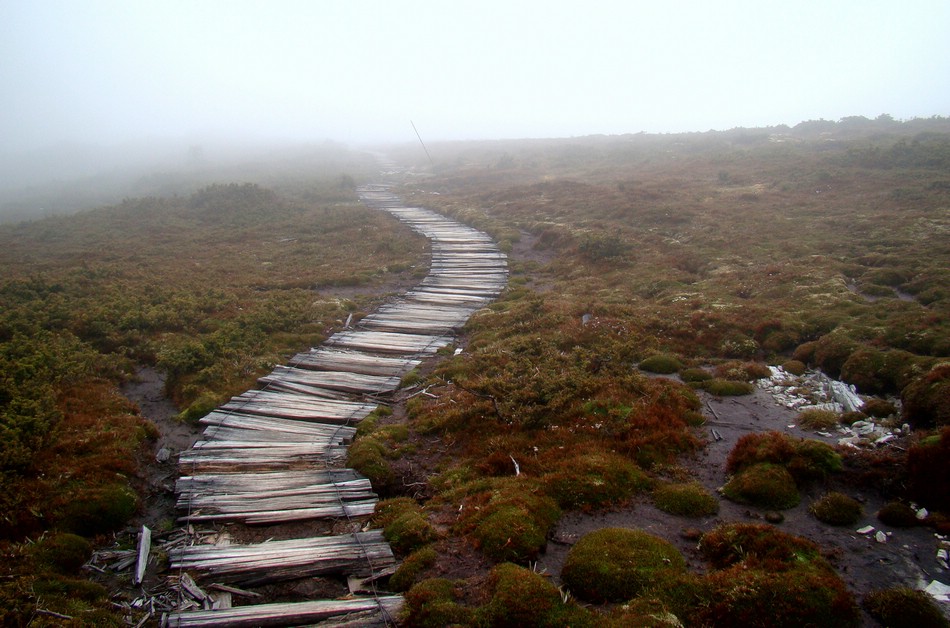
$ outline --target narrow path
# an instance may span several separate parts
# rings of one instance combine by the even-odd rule
[[[182,589],[207,587],[221,593],[201,598],[200,608],[166,614],[162,625],[173,627],[238,626],[292,626],[345,618],[349,625],[395,625],[404,599],[377,589],[376,580],[393,572],[396,562],[391,549],[379,531],[362,531],[362,520],[373,512],[378,499],[367,479],[345,467],[346,451],[359,423],[398,388],[401,378],[438,350],[454,342],[454,334],[473,313],[497,297],[507,283],[507,259],[488,235],[425,209],[406,207],[384,186],[367,186],[359,190],[363,204],[388,212],[431,240],[431,271],[420,284],[347,329],[331,336],[322,346],[298,355],[260,380],[261,387],[231,399],[201,420],[207,427],[192,449],[181,454],[176,489],[181,520],[189,524],[230,523],[266,525],[322,519],[346,520],[350,533],[304,538],[284,538],[253,544],[192,545],[170,552],[170,569],[182,582]],[[346,577],[352,592],[370,594],[343,599],[231,606],[231,599],[254,600],[253,593],[240,588],[329,574]]]

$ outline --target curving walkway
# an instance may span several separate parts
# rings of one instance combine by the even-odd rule
[[[179,459],[181,477],[175,485],[183,523],[238,522],[245,524],[271,524],[318,519],[349,519],[371,515],[378,500],[368,480],[352,469],[344,468],[347,445],[355,435],[357,424],[398,388],[401,378],[438,350],[454,342],[454,334],[473,313],[497,297],[507,283],[507,259],[488,235],[428,210],[405,206],[382,185],[359,189],[363,204],[388,212],[431,240],[431,271],[419,285],[308,352],[300,354],[259,381],[262,388],[244,392],[200,420],[207,426],[200,440]],[[170,552],[170,567],[188,589],[209,586],[227,595],[203,598],[203,608],[166,614],[162,625],[174,627],[235,626],[294,626],[332,619],[362,626],[395,624],[404,599],[375,590],[375,579],[392,573],[396,558],[379,530],[321,537],[273,540],[249,545],[194,545]],[[228,608],[230,593],[243,600],[254,600],[240,588],[327,574],[346,575],[356,591],[369,590],[369,595],[341,600],[321,600],[279,604],[252,604]]]

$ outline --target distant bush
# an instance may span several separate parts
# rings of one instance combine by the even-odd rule
[[[804,486],[813,481],[824,479],[828,474],[842,470],[841,457],[827,444],[811,439],[796,440],[783,433],[773,431],[769,432],[748,434],[739,439],[727,458],[726,467],[728,472],[735,473],[754,465],[764,463],[784,466],[795,480],[796,484]]]
[[[873,591],[864,596],[862,604],[869,614],[882,625],[891,628],[947,628],[950,624],[939,607],[931,597],[924,592],[915,590],[908,587],[894,587],[888,589]]]
[[[574,595],[584,600],[593,602],[614,601],[619,602],[635,597],[659,578],[685,571],[685,561],[677,549],[666,541],[642,531],[623,528],[604,528],[584,535],[569,551],[562,570],[561,579]]]
[[[619,237],[605,234],[589,234],[582,239],[578,247],[581,254],[591,261],[598,262],[617,259],[622,257],[627,254],[630,249],[629,244]]]
[[[715,366],[715,372],[716,376],[725,380],[749,382],[768,377],[771,375],[771,371],[766,364],[759,362],[745,362],[731,361]]]
[[[684,367],[682,363],[674,356],[666,354],[658,354],[647,358],[639,363],[639,369],[649,372],[660,374],[670,374],[675,373]]]
[[[678,516],[695,517],[707,516],[717,513],[719,509],[719,501],[696,482],[685,484],[665,484],[655,489],[653,496],[655,505],[662,511]]]
[[[821,368],[823,372],[833,378],[839,378],[843,366],[857,348],[857,344],[843,333],[830,333],[819,338],[815,346],[813,359],[815,364]]]
[[[810,506],[809,510],[819,520],[830,525],[839,526],[846,526],[855,524],[863,514],[863,508],[858,501],[840,492],[831,492],[824,495]]]

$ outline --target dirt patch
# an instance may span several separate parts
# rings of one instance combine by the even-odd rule
[[[782,512],[785,520],[776,526],[783,531],[815,541],[857,598],[870,591],[900,585],[920,588],[942,575],[936,561],[939,542],[930,528],[889,528],[876,519],[875,514],[885,501],[873,492],[855,490],[840,479],[832,478],[825,486],[815,486],[803,492],[802,502],[796,507]],[[766,511],[721,499],[719,514],[697,519],[673,516],[657,509],[646,495],[625,508],[592,514],[568,512],[557,525],[546,552],[537,563],[560,585],[559,575],[570,546],[586,533],[605,527],[621,527],[641,529],[672,542],[683,554],[692,570],[703,572],[707,569],[696,548],[696,531],[706,532],[721,524],[731,522],[764,522]],[[795,411],[776,404],[767,392],[757,389],[752,395],[720,399],[701,392],[707,424],[700,428],[709,444],[695,456],[682,459],[680,463],[710,491],[714,492],[726,482],[725,460],[738,439],[748,433],[775,430],[797,437],[819,440],[833,445],[836,438],[826,438],[792,427]],[[828,490],[840,490],[863,502],[864,516],[855,526],[840,528],[821,523],[808,512],[809,505]],[[888,534],[887,543],[878,543],[872,535],[859,534],[854,531],[868,525]],[[866,615],[865,625],[878,625]],[[712,435],[713,428],[722,439],[716,440]]]

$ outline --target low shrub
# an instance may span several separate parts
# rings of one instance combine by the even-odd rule
[[[700,484],[694,482],[685,484],[666,484],[655,489],[653,496],[655,505],[661,510],[673,515],[691,517],[701,517],[716,514],[719,509],[719,503],[715,496],[708,493]]]
[[[842,581],[832,571],[798,568],[779,573],[763,569],[749,569],[744,565],[738,565],[729,569],[712,573],[706,579],[708,590],[704,604],[696,605],[686,619],[686,625],[713,626],[720,628],[797,628],[803,626],[818,628],[855,628],[860,625],[860,613],[853,596]]]
[[[828,444],[813,439],[805,439],[795,443],[795,453],[786,465],[788,470],[795,480],[799,487],[803,487],[814,482],[826,479],[830,474],[841,471],[843,467],[841,456]]]
[[[78,573],[80,568],[92,555],[92,545],[83,537],[68,533],[60,533],[40,539],[33,547],[35,557],[41,563],[47,565],[56,572],[67,574],[73,574]]]
[[[504,563],[493,568],[488,578],[488,589],[491,596],[490,601],[478,610],[477,615],[481,625],[503,628],[574,626],[580,627],[596,625],[594,615],[572,603],[565,603],[562,599],[560,592],[551,582],[539,574],[510,563]]]
[[[832,429],[839,424],[839,418],[838,414],[830,410],[812,409],[807,409],[799,413],[796,418],[796,422],[804,429],[815,431]]]
[[[794,479],[785,467],[767,463],[760,463],[747,468],[734,475],[722,489],[723,495],[732,501],[764,508],[780,510],[792,508],[800,502],[800,496]]]
[[[569,551],[562,568],[561,579],[574,595],[588,602],[623,601],[636,596],[658,578],[685,571],[685,561],[677,549],[666,541],[642,531],[623,528],[604,528],[585,535]]]
[[[841,457],[827,444],[811,439],[796,440],[783,433],[772,431],[768,432],[748,434],[740,438],[728,456],[726,466],[727,472],[736,473],[753,465],[763,463],[785,466],[799,486],[804,486],[814,481],[824,479],[828,474],[842,470]]]
[[[893,403],[883,399],[877,398],[872,398],[865,402],[861,409],[863,413],[869,416],[877,418],[886,418],[897,413],[897,408]]]
[[[702,383],[701,387],[711,394],[718,396],[741,396],[751,394],[754,390],[754,385],[744,381],[736,381],[715,378]]]
[[[796,450],[795,441],[785,434],[774,431],[769,432],[753,433],[742,436],[730,452],[726,462],[726,470],[731,474],[758,463],[787,464],[795,454]]]
[[[732,523],[721,525],[706,533],[700,540],[699,549],[705,559],[716,569],[724,569],[743,562],[750,568],[767,567],[776,571],[784,571],[804,565],[811,565],[824,569],[831,569],[821,556],[819,546],[809,540],[788,534],[770,525],[753,523]]]
[[[888,628],[948,628],[950,624],[939,607],[932,598],[923,592],[906,587],[894,587],[888,589],[873,591],[865,595],[862,604],[872,617]]]
[[[830,492],[811,504],[809,511],[819,520],[830,525],[839,526],[853,525],[859,521],[863,513],[863,509],[860,503],[849,496],[839,492]]]
[[[908,449],[906,466],[908,482],[908,493],[911,498],[933,510],[950,512],[950,467],[947,463],[950,458],[950,426],[943,429],[938,437],[925,439],[914,445]]]
[[[567,509],[583,509],[598,508],[619,503],[650,487],[652,481],[634,462],[621,455],[610,452],[592,452],[574,456],[566,460],[562,466],[563,470],[545,475],[542,480],[547,493],[556,500],[561,507]]]
[[[91,490],[79,495],[68,504],[63,519],[63,525],[65,529],[83,536],[91,536],[115,531],[124,526],[138,509],[138,498],[135,492],[125,484],[116,484],[111,486]]]
[[[840,377],[842,368],[853,352],[857,349],[858,345],[843,333],[836,333],[832,332],[819,338],[815,346],[813,359],[815,364],[831,377],[836,379]]]
[[[647,372],[659,374],[670,374],[675,373],[683,368],[683,364],[674,356],[667,354],[657,354],[643,360],[639,364],[640,369]]]
[[[931,368],[930,372],[907,385],[901,393],[903,419],[915,428],[941,427],[945,425],[950,425],[950,364],[944,363]]]
[[[437,554],[434,548],[430,546],[425,546],[406,557],[396,571],[390,578],[389,583],[391,590],[400,592],[409,590],[416,582],[420,574],[427,568],[433,565],[437,558]]]
[[[729,361],[716,366],[714,370],[716,377],[727,380],[749,382],[771,376],[771,371],[766,364],[759,362],[749,362]]]
[[[782,365],[783,370],[791,375],[800,376],[804,374],[807,369],[806,364],[801,361],[793,359],[785,362]]]
[[[886,525],[893,527],[913,527],[920,523],[916,516],[916,511],[907,504],[902,502],[893,501],[885,504],[877,513],[877,518]]]

